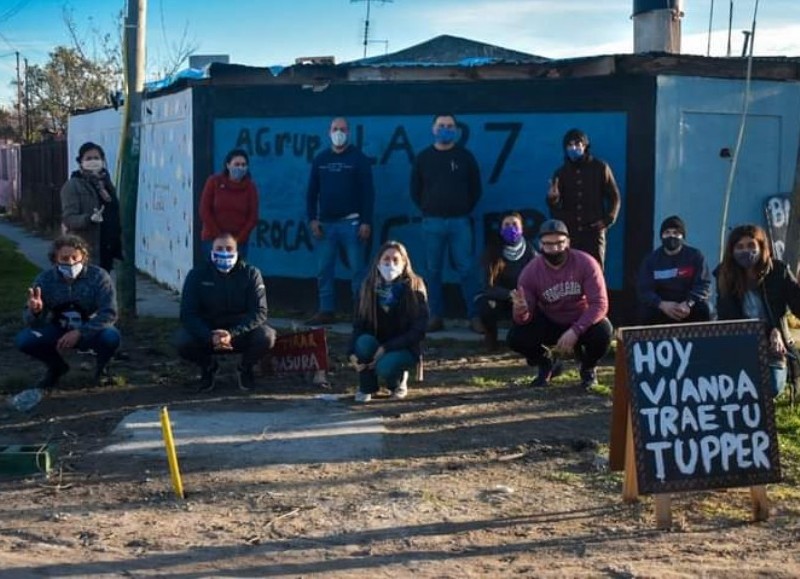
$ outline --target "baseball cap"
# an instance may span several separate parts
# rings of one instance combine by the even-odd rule
[[[569,237],[569,232],[566,224],[562,221],[555,219],[545,220],[540,226],[538,234],[540,237],[547,234],[562,234]]]

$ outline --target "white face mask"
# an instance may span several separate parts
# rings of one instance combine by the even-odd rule
[[[69,280],[73,280],[79,276],[83,269],[83,262],[78,262],[73,264],[57,264],[57,269],[65,279]]]
[[[378,268],[379,272],[384,280],[388,282],[394,281],[396,279],[403,273],[404,266],[400,264],[386,263],[379,263]]]
[[[331,141],[335,147],[340,147],[344,146],[347,141],[347,133],[343,131],[339,130],[335,130],[330,133],[330,137]]]
[[[82,162],[81,164],[81,168],[86,171],[96,173],[100,171],[104,168],[104,162],[100,159],[90,159]]]

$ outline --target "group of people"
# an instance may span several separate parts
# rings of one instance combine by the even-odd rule
[[[355,305],[348,357],[359,378],[356,401],[368,402],[384,380],[394,399],[407,396],[409,375],[421,362],[421,345],[426,333],[443,328],[442,269],[448,253],[459,276],[471,328],[484,334],[487,347],[496,349],[499,321],[511,319],[507,345],[539,370],[531,385],[545,387],[562,369],[562,357],[573,356],[580,364],[581,385],[589,390],[597,384],[596,367],[609,348],[613,332],[603,270],[607,229],[617,220],[621,198],[610,166],[592,155],[587,134],[572,128],[563,138],[564,164],[555,171],[545,198],[552,217],[540,225],[534,243],[526,239],[522,215],[509,211],[487,243],[478,274],[469,249],[472,245],[470,217],[481,195],[480,174],[474,156],[458,142],[457,121],[451,113],[435,116],[432,128],[434,143],[416,156],[411,175],[411,198],[423,214],[422,229],[425,240],[425,280],[415,273],[407,248],[392,240],[381,245],[369,267],[364,268],[373,219],[374,190],[369,159],[350,142],[348,120],[338,116],[330,124],[331,147],[318,155],[312,163],[307,195],[308,224],[319,246],[319,312],[308,322],[313,325],[334,322],[334,267],[341,248],[347,256]],[[38,386],[52,389],[69,369],[61,354],[71,348],[93,349],[98,359],[94,377],[101,382],[120,342],[114,288],[109,276],[114,260],[121,258],[119,202],[107,172],[102,147],[88,142],[79,149],[78,169],[61,190],[64,234],[54,241],[50,255],[54,267],[41,273],[31,286],[25,311],[26,328],[16,338],[16,347],[45,363],[47,370]],[[247,152],[235,149],[226,156],[222,173],[208,177],[200,201],[203,259],[185,278],[180,309],[181,327],[174,341],[180,356],[200,366],[200,391],[214,389],[218,354],[240,353],[239,386],[244,390],[254,389],[254,367],[274,345],[277,332],[267,324],[266,290],[260,270],[246,263],[248,238],[258,219],[258,193],[249,173]],[[796,357],[786,322],[788,311],[800,315],[800,288],[788,266],[773,258],[767,234],[757,225],[743,225],[731,231],[717,275],[717,312],[719,319],[759,318],[767,324],[773,389],[777,395],[786,383],[789,364]],[[643,260],[637,280],[638,320],[642,325],[709,321],[711,274],[702,252],[686,244],[687,230],[679,215],[665,218],[660,227],[661,245]]]

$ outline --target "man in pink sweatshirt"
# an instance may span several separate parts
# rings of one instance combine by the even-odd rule
[[[517,288],[512,294],[514,325],[508,335],[508,344],[511,349],[525,356],[529,365],[539,367],[538,374],[531,385],[537,387],[547,386],[551,378],[560,372],[560,366],[554,363],[550,349],[565,353],[573,353],[580,362],[581,385],[588,390],[597,385],[596,364],[608,351],[613,329],[606,316],[608,309],[607,291],[602,271],[597,261],[587,253],[570,248],[569,230],[562,221],[551,219],[543,223],[539,230],[540,253],[521,271]]]

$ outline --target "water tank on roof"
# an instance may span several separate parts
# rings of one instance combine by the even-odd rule
[[[680,53],[681,47],[681,20],[683,16],[683,0],[633,0],[634,48],[634,53]]]
[[[682,0],[633,0],[633,16],[647,12],[659,10],[682,10]]]

